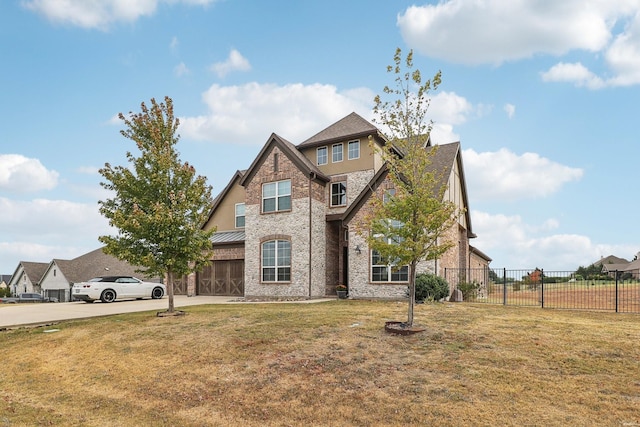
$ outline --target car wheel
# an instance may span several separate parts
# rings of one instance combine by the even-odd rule
[[[164,296],[164,292],[162,288],[158,287],[157,287],[152,290],[152,295],[151,295],[153,299],[159,299],[163,297]]]
[[[108,289],[104,291],[103,292],[101,296],[101,301],[105,303],[109,303],[113,302],[116,298],[116,292],[110,289]]]

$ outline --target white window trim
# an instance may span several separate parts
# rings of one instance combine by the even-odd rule
[[[235,228],[245,228],[245,226],[238,226],[238,219],[239,217],[243,217],[246,225],[246,209],[245,212],[243,215],[238,215],[238,206],[241,205],[245,206],[245,210],[246,208],[246,207],[245,203],[237,203],[235,204],[234,213],[234,218],[235,218],[234,222]]]
[[[370,250],[370,263],[371,267],[370,271],[371,277],[371,283],[408,283],[408,276],[406,280],[393,280],[393,276],[394,272],[393,271],[394,267],[398,267],[397,264],[390,263],[388,264],[373,264],[373,259],[375,250]],[[385,267],[387,272],[387,280],[374,280],[373,271],[374,267]],[[407,268],[407,277],[408,275],[408,271],[409,265],[404,265],[399,268]]]
[[[324,165],[328,164],[328,147],[326,146],[322,146],[324,147],[318,147],[316,151],[316,157],[317,165]],[[321,150],[324,150],[325,154],[324,159],[325,157],[325,161],[322,164],[320,161],[320,157],[319,155]]]
[[[343,161],[344,159],[344,145],[341,143],[337,144],[333,144],[332,147],[332,153],[331,151],[332,159],[332,163],[339,163]],[[335,146],[336,147],[340,147],[340,152],[339,150],[340,156],[340,160],[335,160],[334,153]]]
[[[261,243],[261,253],[260,257],[261,269],[261,274],[260,278],[262,283],[291,283],[291,278],[292,270],[291,265],[292,249],[290,241],[285,239],[277,239],[273,240],[269,240]],[[281,265],[278,264],[279,259],[278,252],[278,242],[282,242],[280,241],[289,243],[289,264]],[[274,266],[264,266],[264,245],[271,242],[275,242],[274,261]],[[278,280],[278,268],[289,268],[289,280]],[[275,280],[264,280],[264,272],[266,268],[275,270]]]
[[[351,140],[353,141],[348,141],[347,148],[348,160],[355,160],[360,158],[360,151],[361,149],[360,140]],[[349,146],[350,148],[351,144],[354,144],[357,143],[358,149],[358,153],[357,157],[351,157],[351,150],[349,150]]]
[[[262,188],[261,209],[262,213],[268,213],[287,212],[291,210],[292,205],[291,190],[292,192],[291,183],[291,179],[284,180],[271,182],[261,184]],[[264,191],[265,186],[270,184],[275,184],[276,192],[274,196],[265,198]],[[272,211],[264,211],[264,203],[265,199],[275,199],[275,209]],[[281,209],[279,205],[279,199],[288,196],[290,203],[289,202],[290,207],[287,209]],[[279,183],[283,182],[289,182],[289,193],[278,193],[279,187]]]

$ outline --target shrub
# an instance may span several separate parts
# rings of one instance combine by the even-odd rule
[[[449,295],[449,285],[444,278],[432,274],[425,273],[416,275],[416,301],[422,301],[426,300],[435,301],[445,298]]]
[[[466,282],[458,284],[458,288],[462,293],[464,301],[472,301],[476,299],[478,290],[480,288],[480,284],[475,281],[471,282]]]

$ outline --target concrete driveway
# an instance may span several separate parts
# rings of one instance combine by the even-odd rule
[[[0,329],[31,325],[42,325],[64,320],[88,318],[126,313],[155,310],[161,311],[167,309],[168,301],[166,297],[158,300],[149,299],[141,300],[126,300],[109,303],[95,302],[91,304],[83,302],[19,304],[0,304]],[[238,297],[224,297],[202,296],[189,297],[177,294],[174,298],[174,307],[182,307],[195,305],[214,304],[239,303]]]

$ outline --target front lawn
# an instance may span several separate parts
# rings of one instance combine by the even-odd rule
[[[81,321],[70,321],[47,327],[0,332],[0,425],[130,426],[338,426],[475,425],[484,426],[563,425],[640,425],[640,319],[637,315],[551,310],[463,303],[416,305],[416,322],[427,326],[427,331],[407,338],[384,333],[384,320],[405,320],[407,303],[389,302],[337,301],[317,304],[244,304],[188,307],[186,316],[159,319],[154,313],[138,313]]]

